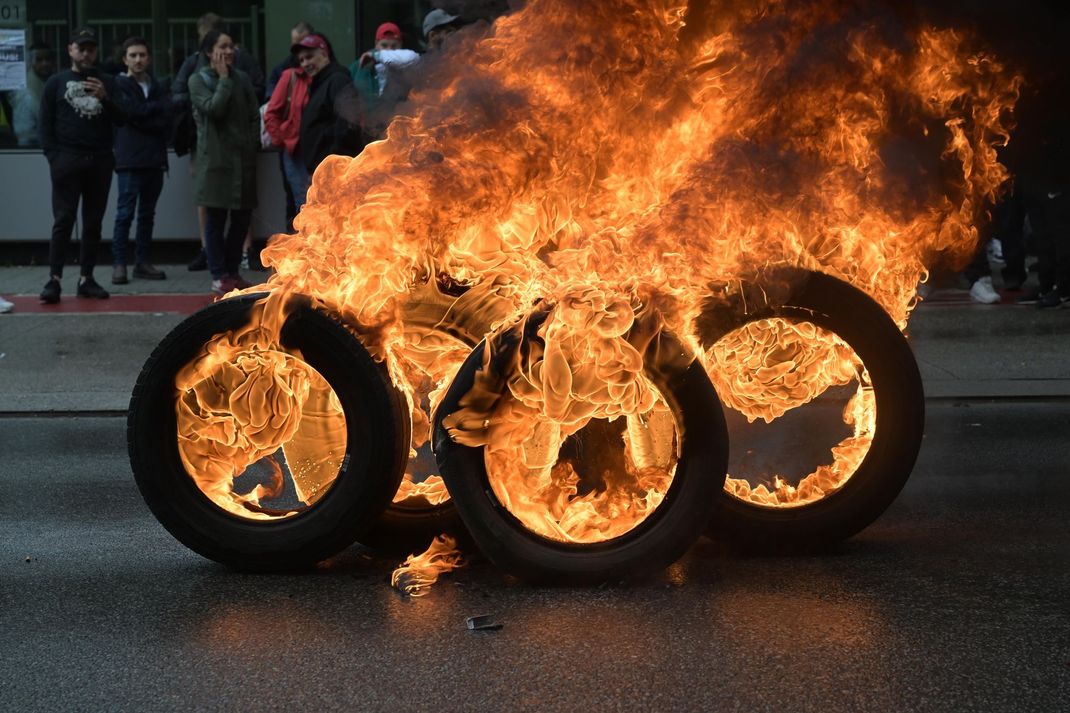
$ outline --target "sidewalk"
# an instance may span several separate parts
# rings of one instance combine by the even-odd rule
[[[37,296],[47,277],[46,267],[0,267],[0,294],[16,303],[14,313],[0,316],[0,413],[125,412],[134,380],[152,349],[181,319],[213,301],[206,272],[190,273],[184,265],[161,265],[169,277],[162,281],[132,280],[129,285],[113,286],[105,279],[100,282],[114,294],[110,300],[87,300],[74,298],[78,270],[70,269],[64,279],[64,296],[59,306],[41,306]],[[973,304],[964,289],[945,288],[935,290],[911,317],[908,335],[918,360],[928,398],[960,400],[1070,398],[1070,309],[1041,310],[1008,302],[990,306]],[[266,278],[267,272],[246,271],[245,276],[252,281]],[[110,276],[110,269],[98,268],[99,277]]]
[[[38,296],[48,277],[48,269],[44,266],[26,266],[0,267],[0,294],[15,304],[14,314],[42,313],[47,314],[76,313],[104,313],[169,312],[191,314],[216,298],[210,291],[211,278],[207,271],[190,272],[184,264],[157,266],[167,274],[166,280],[144,280],[131,277],[127,285],[114,285],[110,283],[111,265],[98,265],[93,276],[113,296],[107,300],[75,299],[79,268],[75,265],[66,267],[62,284],[63,289],[61,302],[57,305],[41,305]],[[243,275],[252,283],[266,279],[268,272],[243,271]]]

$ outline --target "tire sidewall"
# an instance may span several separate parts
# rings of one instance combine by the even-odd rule
[[[827,275],[814,273],[797,289],[788,304],[773,314],[794,321],[809,321],[840,336],[855,351],[869,373],[876,398],[875,436],[863,461],[845,484],[836,492],[812,504],[785,508],[769,508],[745,502],[723,491],[716,500],[710,526],[711,535],[725,537],[745,549],[765,549],[772,547],[806,548],[823,546],[848,538],[868,526],[888,508],[905,485],[916,460],[924,430],[924,395],[918,366],[906,338],[883,308],[861,290]]]
[[[135,480],[150,510],[173,536],[201,555],[241,569],[288,569],[313,564],[340,551],[357,539],[387,505],[399,482],[407,453],[407,419],[398,419],[400,397],[386,379],[384,370],[337,320],[308,306],[296,306],[282,329],[282,340],[288,349],[300,349],[304,360],[325,378],[337,395],[345,413],[348,443],[347,458],[336,482],[318,502],[298,515],[278,521],[251,521],[226,513],[203,494],[183,466],[178,449],[174,380],[178,371],[198,355],[204,343],[219,333],[245,325],[259,294],[220,301],[184,321],[164,339],[149,359],[133,393],[128,421],[128,441]]]
[[[633,532],[610,541],[583,546],[555,542],[529,531],[498,501],[488,480],[483,449],[456,444],[443,426],[443,419],[459,407],[461,397],[469,391],[483,360],[484,342],[474,350],[456,377],[436,414],[434,430],[435,451],[442,473],[457,508],[473,539],[488,558],[504,571],[529,581],[550,584],[590,584],[644,574],[664,568],[680,557],[701,534],[709,518],[709,502],[723,486],[727,455],[727,430],[719,400],[702,367],[693,361],[689,367],[668,374],[666,379],[653,379],[675,413],[681,440],[681,452],[673,482],[663,502]]]

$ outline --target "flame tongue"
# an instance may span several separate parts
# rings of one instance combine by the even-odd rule
[[[441,575],[463,566],[465,562],[455,540],[452,536],[444,534],[435,538],[427,550],[419,555],[409,555],[401,566],[395,569],[391,577],[391,585],[405,594],[415,597],[425,596]]]
[[[712,288],[777,265],[822,271],[845,280],[873,296],[902,327],[916,302],[916,287],[936,261],[962,262],[975,251],[978,220],[1008,177],[994,151],[1009,140],[1005,124],[1022,81],[956,31],[883,25],[851,3],[770,0],[709,4],[708,15],[684,24],[686,5],[678,0],[533,0],[485,33],[461,31],[450,56],[411,94],[411,114],[393,121],[385,141],[372,144],[357,158],[331,157],[318,168],[294,235],[276,236],[263,255],[279,293],[307,293],[339,310],[411,400],[415,451],[427,439],[427,415],[464,351],[440,332],[477,339],[546,305],[523,354],[499,372],[501,382],[469,395],[461,419],[448,424],[457,439],[484,446],[500,500],[528,513],[524,524],[549,537],[589,541],[634,525],[660,499],[671,477],[673,444],[662,398],[647,380],[646,345],[665,329],[684,340],[687,359],[704,353],[692,336]],[[706,360],[713,370],[735,364],[719,382],[723,397],[750,417],[775,418],[859,371],[838,345],[813,332],[754,326]],[[275,437],[281,426],[258,410],[294,406],[260,397],[247,423],[220,422],[214,409],[193,410],[230,454],[230,470]],[[567,442],[594,421],[620,419],[624,468],[599,468],[562,456]],[[857,428],[848,463],[867,448],[873,401],[862,376],[862,390],[844,418]],[[298,371],[280,364],[262,372],[279,390],[256,389],[254,394],[299,393]],[[778,504],[817,490],[772,483]],[[450,306],[441,322],[416,323],[431,303]],[[847,467],[819,480],[821,493],[841,482]],[[661,424],[653,441],[643,435],[644,424]],[[448,286],[431,297],[421,291]]]

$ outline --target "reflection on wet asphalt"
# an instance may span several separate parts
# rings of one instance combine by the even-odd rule
[[[938,403],[930,404],[926,439],[918,466],[903,495],[875,525],[826,556],[746,558],[706,539],[659,577],[592,589],[531,588],[479,562],[444,578],[425,600],[404,600],[386,585],[393,560],[375,560],[356,547],[304,577],[236,575],[184,549],[142,506],[125,457],[125,424],[120,419],[7,419],[0,422],[0,628],[0,697],[15,710],[287,709],[312,703],[323,708],[431,710],[489,709],[898,710],[1058,710],[1070,699],[1070,537],[1067,502],[1070,490],[1070,411],[1064,403]],[[500,631],[470,632],[465,618],[483,613],[504,625]]]

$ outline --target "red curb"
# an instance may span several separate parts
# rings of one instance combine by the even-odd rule
[[[6,298],[15,305],[12,312],[16,314],[98,314],[121,313],[173,313],[189,315],[210,304],[217,299],[214,295],[204,294],[193,295],[187,294],[140,294],[136,295],[114,295],[104,300],[63,296],[58,304],[43,304],[36,296],[17,296]]]

